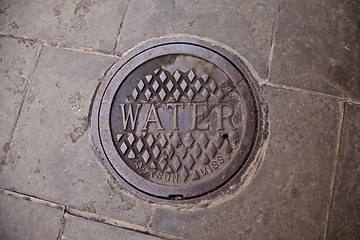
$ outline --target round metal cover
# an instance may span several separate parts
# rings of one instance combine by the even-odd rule
[[[110,173],[122,184],[153,197],[169,199],[187,199],[201,196],[220,187],[238,173],[252,149],[257,129],[257,111],[255,95],[249,74],[241,60],[223,48],[214,46],[205,41],[186,37],[173,37],[150,41],[132,51],[113,66],[99,88],[93,106],[92,125],[95,148]]]

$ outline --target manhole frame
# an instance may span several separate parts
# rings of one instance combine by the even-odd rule
[[[129,51],[119,60],[111,66],[104,79],[99,85],[93,100],[91,124],[93,147],[96,154],[99,159],[111,176],[115,177],[120,186],[124,186],[127,190],[136,195],[159,202],[167,202],[171,203],[178,202],[197,202],[203,198],[212,198],[216,196],[215,192],[224,192],[226,184],[229,188],[231,182],[236,184],[236,178],[238,181],[240,176],[245,170],[244,165],[249,165],[255,158],[256,153],[259,148],[259,144],[263,137],[259,137],[259,126],[263,124],[262,117],[262,111],[258,111],[261,107],[257,90],[257,84],[249,70],[243,62],[237,55],[221,46],[205,40],[194,37],[172,36],[149,40],[137,46]],[[114,168],[110,162],[104,149],[103,144],[108,144],[101,140],[101,136],[99,124],[100,106],[106,90],[114,77],[121,68],[125,66],[128,62],[138,56],[147,50],[170,44],[186,44],[203,48],[220,55],[233,65],[233,67],[244,75],[247,85],[250,90],[254,107],[255,121],[251,123],[253,131],[252,136],[252,143],[244,159],[229,179],[220,185],[212,188],[201,194],[195,195],[185,199],[168,198],[161,196],[161,190],[156,194],[152,194],[140,189],[127,181]],[[233,158],[239,155],[239,148],[238,151]],[[111,141],[110,145],[114,144]],[[116,149],[114,150],[117,154]]]

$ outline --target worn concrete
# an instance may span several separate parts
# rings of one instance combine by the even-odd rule
[[[214,39],[228,45],[246,57],[256,69],[261,77],[267,77],[267,66],[270,49],[273,30],[273,24],[278,8],[278,1],[218,1],[214,0],[190,1],[177,1],[157,0],[153,1],[141,0],[135,0],[131,2],[128,12],[125,17],[123,28],[121,32],[119,44],[116,50],[119,52],[123,52],[139,42],[151,38],[171,34],[179,34],[184,33],[193,34]]]
[[[83,240],[87,239],[88,240],[92,240],[104,239],[111,240],[120,239],[135,240],[144,239],[155,240],[160,238],[145,234],[120,228],[89,220],[68,215],[66,216],[64,232],[61,237],[62,239]]]
[[[336,131],[331,130],[337,128],[339,121],[339,106],[336,100],[309,94],[301,94],[280,89],[266,88],[269,106],[271,126],[271,138],[266,159],[260,169],[251,182],[240,194],[230,201],[213,208],[190,212],[183,212],[160,209],[156,211],[151,227],[158,230],[194,239],[300,239],[321,238],[323,234],[329,191],[335,149]]]
[[[0,186],[33,195],[74,207],[80,210],[106,215],[106,216],[141,224],[148,224],[150,207],[135,199],[129,197],[117,189],[111,179],[109,179],[96,158],[91,148],[88,131],[89,123],[89,113],[92,97],[99,82],[107,69],[116,59],[111,57],[107,57],[49,47],[44,47],[40,59],[23,106],[23,110],[18,122],[7,156],[0,179]]]
[[[360,154],[360,105],[345,104],[345,113],[343,127],[343,132],[341,140],[341,145],[338,169],[337,170],[334,199],[332,207],[329,229],[329,239],[360,239]]]
[[[61,210],[45,206],[21,199],[19,199],[0,193],[0,239],[22,240],[29,239],[29,240],[36,239],[51,239],[56,240],[60,229],[63,216],[63,211]]]
[[[352,98],[359,101],[360,97],[360,57],[359,59],[360,45],[359,25],[360,17],[360,3],[357,1],[349,0],[343,1],[329,0],[315,1],[307,0],[305,1],[284,1],[279,15],[279,24],[275,40],[275,48],[271,71],[270,81],[273,82],[292,86],[310,90],[318,91],[333,95]]]
[[[34,43],[34,42],[4,37],[0,37],[0,81],[1,85],[0,92],[0,144],[1,148],[0,150],[1,162],[4,163],[9,147],[9,142],[15,126],[25,93],[26,84],[30,77],[35,67],[37,50],[40,45]],[[2,170],[2,165],[0,165],[0,173]]]
[[[273,0],[200,1],[132,0],[127,1],[103,0],[46,1],[2,0],[0,4],[0,188],[7,190],[0,194],[0,239],[153,239],[157,237],[200,239],[359,239],[359,173],[360,66],[359,1],[353,0],[340,1],[330,0],[313,1]],[[89,137],[89,113],[93,96],[106,71],[128,49],[144,40],[168,34],[192,34],[217,40],[235,50],[249,63],[269,108],[268,148],[264,148],[262,165],[242,189],[211,205],[203,204],[194,208],[155,204],[134,196],[117,185],[99,162],[92,149]]]
[[[58,1],[38,0],[34,1],[18,0],[5,0],[0,3],[1,14],[0,19],[0,31],[4,33],[28,38],[44,40],[64,45],[71,45],[108,51],[113,50],[117,37],[120,24],[127,7],[128,1],[124,0],[120,1],[114,0],[100,0],[92,1],[80,0],[74,1],[66,0]]]

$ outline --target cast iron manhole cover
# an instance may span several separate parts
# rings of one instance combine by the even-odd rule
[[[151,41],[134,50],[113,66],[97,93],[93,108],[92,125],[95,148],[100,154],[102,161],[112,175],[122,183],[151,196],[168,199],[187,199],[201,196],[223,185],[236,174],[247,159],[252,148],[257,128],[257,103],[249,76],[242,62],[230,52],[202,40],[184,37],[174,37]]]

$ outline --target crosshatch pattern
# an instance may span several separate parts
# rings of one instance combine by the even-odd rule
[[[208,177],[213,169],[209,165],[212,160],[225,157],[221,161],[229,160],[236,151],[237,145],[241,139],[241,130],[230,131],[227,129],[221,132],[192,131],[185,134],[180,134],[175,131],[159,132],[155,133],[151,132],[125,131],[116,134],[116,145],[120,156],[124,159],[128,159],[130,163],[134,163],[133,169],[141,174],[149,174],[154,181],[158,181],[155,175],[161,171],[161,175],[168,174],[176,177],[176,181],[182,184],[197,181],[202,178]],[[125,100],[129,103],[139,102],[146,103],[201,102],[205,103],[209,101],[216,102],[226,102],[229,95],[233,97],[236,95],[240,103],[240,98],[235,87],[231,86],[225,81],[220,83],[211,78],[211,76],[204,74],[198,77],[193,69],[184,72],[177,70],[172,73],[162,69],[156,69],[151,75],[147,75],[138,80],[137,84]],[[225,154],[220,156],[219,151]],[[142,171],[145,166],[146,170]]]

